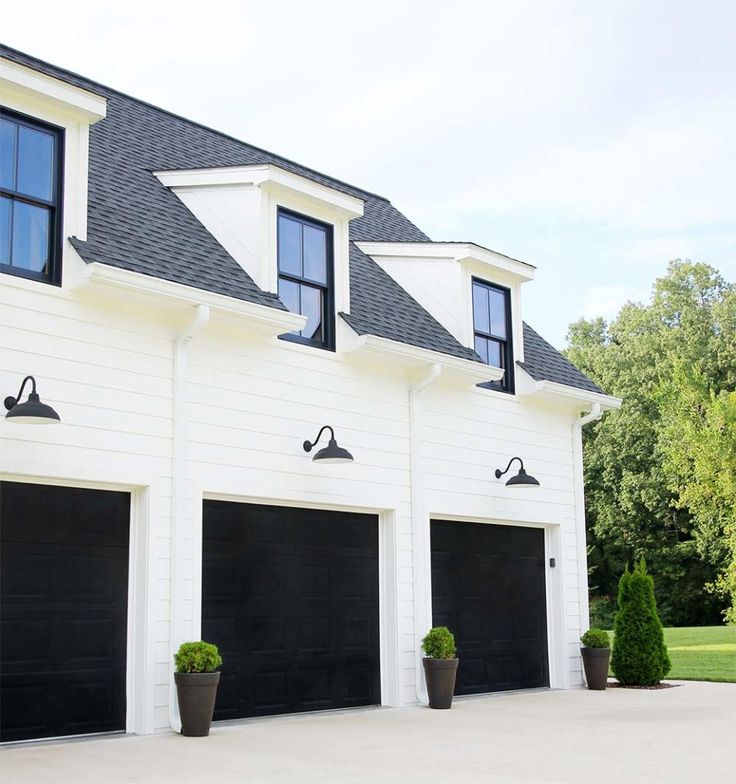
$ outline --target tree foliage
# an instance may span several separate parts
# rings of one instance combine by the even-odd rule
[[[616,616],[614,631],[614,644],[611,659],[611,667],[616,678],[624,685],[654,686],[669,672],[671,665],[664,638],[662,625],[657,613],[652,577],[647,574],[645,563],[641,560],[631,572],[626,569],[620,578],[618,596],[619,609]]]
[[[709,266],[679,260],[671,262],[666,275],[655,282],[650,304],[627,303],[610,324],[601,319],[580,320],[569,327],[567,356],[609,393],[624,399],[620,410],[585,428],[586,498],[593,586],[596,594],[611,595],[626,563],[645,557],[656,579],[657,599],[667,625],[696,625],[716,622],[725,609],[736,622],[736,338],[736,289]]]

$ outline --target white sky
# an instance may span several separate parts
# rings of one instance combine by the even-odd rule
[[[627,298],[643,299],[670,258],[686,257],[711,263],[732,281],[736,273],[736,3],[680,0],[517,2],[414,1],[314,2],[93,2],[5,3],[0,22],[0,37],[6,44],[385,196],[436,240],[471,240],[537,265],[537,279],[525,287],[525,318],[555,345],[562,346],[568,323],[583,315],[612,317]]]

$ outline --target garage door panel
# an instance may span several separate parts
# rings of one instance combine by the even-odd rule
[[[203,534],[203,636],[219,645],[226,660],[214,716],[219,719],[380,703],[378,621],[378,520],[373,516],[221,502],[205,502]],[[237,592],[222,588],[217,583],[224,578],[237,583]],[[222,621],[227,618],[237,618],[238,628]]]
[[[130,494],[0,482],[0,559],[3,579],[0,583],[0,723],[3,741],[125,729],[128,554]]]
[[[541,529],[459,522],[431,521],[433,624],[447,626],[455,633],[460,661],[455,694],[468,694],[548,685],[544,542],[544,535]]]

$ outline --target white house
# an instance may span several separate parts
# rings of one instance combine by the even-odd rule
[[[202,638],[219,644],[224,660],[216,720],[363,705],[403,706],[425,700],[419,642],[433,623],[453,629],[459,646],[458,695],[534,687],[570,688],[582,683],[578,638],[587,623],[587,581],[580,426],[617,404],[522,321],[523,289],[534,277],[534,267],[472,243],[433,242],[386,200],[6,47],[0,53],[2,117],[0,188],[0,388],[10,408],[0,425],[2,739],[8,741],[103,732],[149,733],[178,727],[172,655],[182,641]],[[519,461],[497,478],[515,456],[539,485],[506,483],[519,472]],[[53,408],[61,423],[30,425],[43,403]],[[355,460],[323,461],[322,448],[347,450]],[[32,375],[40,400],[22,409],[33,384],[25,376]],[[332,427],[306,452],[323,426]]]

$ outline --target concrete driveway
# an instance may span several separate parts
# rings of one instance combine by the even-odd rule
[[[173,734],[139,737],[120,737],[5,747],[0,754],[0,782],[18,784],[161,782],[176,784],[262,783],[327,784],[431,782],[446,784],[538,782],[582,783],[659,782],[663,784],[734,781],[733,745],[736,729],[736,684],[687,683],[668,690],[542,691],[458,699],[451,711],[432,711],[425,708],[377,709],[266,719],[216,726],[209,738],[189,739]]]

